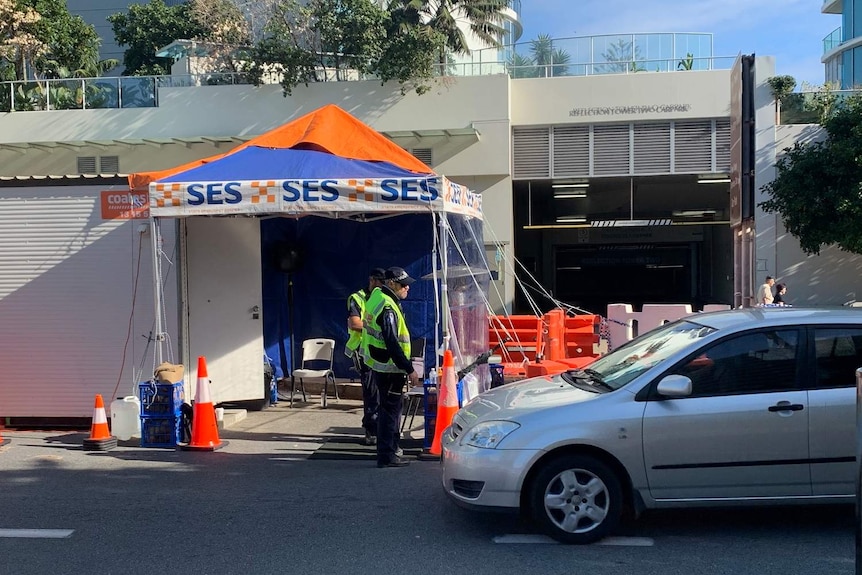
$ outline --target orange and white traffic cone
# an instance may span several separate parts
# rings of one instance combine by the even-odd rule
[[[0,433],[0,447],[1,447],[9,443],[10,441],[8,438],[4,439]]]
[[[215,409],[211,398],[205,356],[199,356],[197,371],[197,385],[193,410],[191,440],[187,445],[181,446],[184,450],[207,451],[214,451],[228,444],[219,439]]]
[[[83,449],[94,451],[106,451],[117,447],[117,438],[112,436],[109,429],[107,417],[102,396],[98,393],[95,397],[95,402],[94,413],[91,426],[90,437],[83,440]]]
[[[438,392],[434,439],[429,454],[439,457],[442,453],[441,443],[443,431],[450,426],[459,408],[457,393],[457,375],[454,368],[454,358],[451,350],[445,350],[442,368],[442,384]]]

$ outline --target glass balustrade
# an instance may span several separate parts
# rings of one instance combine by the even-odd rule
[[[843,43],[843,27],[838,27],[823,39],[823,52],[826,53],[834,49]]]
[[[780,124],[819,124],[823,113],[841,106],[844,101],[851,96],[860,93],[860,91],[849,90],[817,91],[795,92],[782,97],[780,104]]]
[[[439,66],[436,72],[441,76],[474,76],[508,74],[514,79],[730,69],[736,57],[714,57],[712,34],[659,33],[655,34],[620,34],[551,39],[545,42],[534,40],[500,47],[477,50],[466,56],[452,56],[447,64]],[[0,83],[0,112],[114,108],[141,108],[158,106],[159,89],[238,84],[250,84],[248,77],[240,73],[215,73],[160,76],[134,76],[6,82]],[[360,74],[354,70],[320,69],[318,81],[347,81],[377,79],[372,75]],[[514,8],[518,9],[519,0],[510,0]]]

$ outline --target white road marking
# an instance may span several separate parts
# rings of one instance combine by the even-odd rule
[[[643,537],[608,537],[594,544],[596,545],[621,546],[632,546],[643,547],[654,546],[654,539]]]
[[[66,538],[71,536],[74,530],[66,529],[0,529],[0,538]]]
[[[492,542],[500,544],[559,544],[559,542],[549,537],[542,535],[521,534],[523,535],[506,535],[494,537]]]
[[[517,535],[506,535],[494,537],[493,542],[499,544],[560,544],[559,542],[547,536],[536,534],[519,534]],[[654,545],[654,540],[650,538],[636,537],[608,537],[594,544],[594,545],[617,546],[630,546],[645,547]]]

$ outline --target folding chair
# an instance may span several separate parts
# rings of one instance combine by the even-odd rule
[[[293,371],[291,375],[291,385],[290,406],[292,407],[297,377],[299,379],[301,391],[303,395],[303,401],[307,400],[304,384],[304,378],[323,378],[323,385],[321,397],[322,406],[326,408],[328,386],[331,380],[335,393],[336,399],[340,400],[337,385],[332,367],[335,344],[333,339],[314,338],[302,341],[302,358],[300,368]]]

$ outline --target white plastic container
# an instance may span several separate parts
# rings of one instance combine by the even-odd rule
[[[128,440],[133,437],[141,437],[140,404],[140,400],[135,396],[127,396],[122,398],[118,398],[112,402],[110,406],[111,416],[111,432],[118,440]]]

